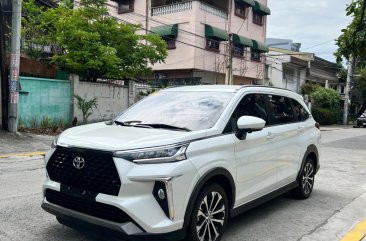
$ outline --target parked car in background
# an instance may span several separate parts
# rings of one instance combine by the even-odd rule
[[[219,241],[230,218],[270,199],[289,191],[297,198],[306,199],[311,195],[314,186],[315,176],[320,166],[318,149],[320,140],[320,130],[300,95],[284,89],[256,86],[222,86],[216,85],[173,88],[158,91],[128,109],[112,121],[81,126],[68,129],[55,140],[45,159],[47,177],[43,186],[43,209],[54,215],[60,223],[74,227],[82,225],[105,228],[115,231],[132,240],[179,240],[188,236],[189,241]]]
[[[366,127],[366,111],[360,115],[357,119],[356,127]]]

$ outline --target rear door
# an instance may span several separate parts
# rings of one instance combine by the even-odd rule
[[[303,143],[301,143],[302,140],[299,135],[303,129],[300,129],[299,123],[295,114],[291,98],[279,95],[269,95],[270,106],[272,109],[271,114],[272,130],[274,137],[274,141],[273,146],[277,149],[278,169],[278,177],[277,188],[278,188],[295,181],[298,167],[299,158],[299,154],[301,151]]]

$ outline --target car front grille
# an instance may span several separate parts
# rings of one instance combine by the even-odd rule
[[[116,196],[118,195],[121,186],[121,182],[113,160],[112,153],[108,152],[76,148],[57,147],[47,164],[46,169],[51,180],[84,190]],[[74,160],[78,157],[84,160],[83,166],[81,169],[77,169],[74,165]]]
[[[120,223],[133,222],[131,218],[124,212],[120,209],[116,207],[102,203],[99,203],[95,201],[87,200],[77,197],[72,196],[56,191],[50,189],[46,189],[45,196],[47,201],[53,204],[69,209],[89,215],[114,222]]]

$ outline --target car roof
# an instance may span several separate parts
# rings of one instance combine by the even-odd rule
[[[290,97],[295,99],[298,101],[303,102],[303,96],[300,95],[293,91],[286,89],[275,87],[266,86],[258,85],[194,85],[196,86],[173,87],[164,89],[161,91],[174,92],[216,92],[233,93],[244,92],[248,91],[253,92],[282,95]]]
[[[242,88],[242,86],[236,85],[197,85],[193,86],[175,87],[173,87],[164,89],[163,91],[200,91],[205,92],[209,91],[218,92],[235,92]]]
[[[240,90],[247,89],[254,89],[255,91],[266,90],[271,90],[275,92],[277,91],[282,92],[286,92],[290,94],[296,94],[296,93],[290,90],[276,87],[272,87],[259,85],[197,85],[193,86],[173,87],[164,89],[161,91],[200,91],[205,92],[209,91],[218,92],[230,92],[234,93]]]

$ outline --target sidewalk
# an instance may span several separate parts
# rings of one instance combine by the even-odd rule
[[[0,130],[0,154],[8,154],[10,153],[15,154],[31,152],[35,152],[46,151],[49,149],[52,142],[55,137],[54,136],[40,135],[20,133],[14,134]]]
[[[352,129],[353,127],[353,125],[341,125],[337,124],[339,125],[328,125],[322,126],[321,124],[320,129],[322,131],[331,131],[345,129]]]

